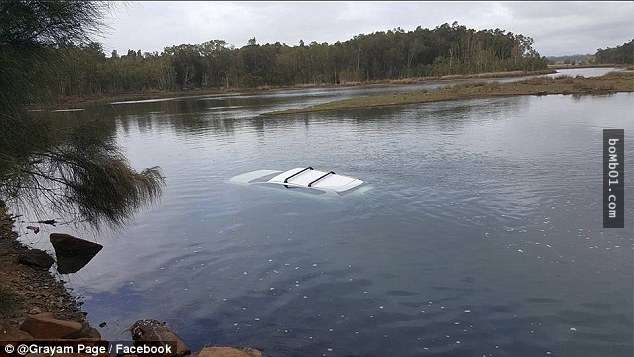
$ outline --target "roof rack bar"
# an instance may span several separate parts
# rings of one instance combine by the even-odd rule
[[[315,182],[319,181],[324,178],[332,174],[335,174],[334,170],[329,172],[321,176],[308,184],[307,187],[311,187]]]
[[[288,177],[284,180],[284,183],[288,183],[288,180],[304,172],[305,171],[309,170],[313,170],[313,168],[309,166],[299,171]]]

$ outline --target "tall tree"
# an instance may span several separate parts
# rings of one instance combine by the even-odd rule
[[[634,39],[614,48],[598,49],[595,55],[595,59],[597,63],[620,64],[634,64]]]
[[[46,207],[58,214],[72,214],[97,226],[101,223],[117,224],[123,221],[137,208],[158,196],[161,190],[162,179],[157,168],[147,169],[139,173],[132,169],[111,138],[88,136],[81,133],[58,130],[48,121],[36,120],[26,113],[25,105],[40,97],[39,88],[49,88],[56,83],[60,62],[67,71],[63,56],[68,51],[79,51],[75,62],[83,65],[82,70],[72,73],[89,82],[77,92],[100,92],[103,79],[100,75],[105,59],[101,45],[89,41],[91,35],[97,31],[107,4],[97,2],[14,0],[0,2],[0,201],[29,204],[33,208]]]

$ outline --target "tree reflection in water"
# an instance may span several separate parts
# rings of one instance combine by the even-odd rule
[[[95,121],[88,123],[74,123],[53,118],[21,117],[6,116],[0,120],[0,177],[0,199],[16,206],[22,206],[39,215],[47,213],[69,217],[76,221],[83,221],[96,228],[104,224],[115,226],[122,224],[138,209],[154,201],[160,196],[164,183],[158,167],[135,171],[114,141],[113,130],[108,124]]]

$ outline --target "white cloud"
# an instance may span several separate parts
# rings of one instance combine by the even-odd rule
[[[213,39],[223,39],[238,47],[244,45],[254,35],[260,43],[273,42],[297,44],[301,38],[306,42],[331,42],[347,40],[354,35],[399,27],[410,30],[419,25],[432,28],[443,23],[456,21],[467,26],[479,29],[500,28],[534,37],[537,50],[544,55],[592,53],[599,47],[613,46],[630,40],[634,35],[634,27],[631,20],[634,16],[634,3],[630,2],[458,2],[258,2],[133,2],[117,6],[105,22],[111,27],[101,40],[108,51],[115,48],[121,53],[133,48],[145,51],[160,51],[166,46],[183,43],[198,43]]]

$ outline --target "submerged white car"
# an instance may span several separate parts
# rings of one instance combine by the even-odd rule
[[[273,170],[258,170],[249,172],[233,177],[231,180],[235,182],[252,184],[255,183],[279,185],[289,188],[303,188],[334,192],[342,194],[358,187],[365,182],[356,178],[337,174],[333,171],[322,171],[309,167],[302,168],[300,167],[285,171]]]

